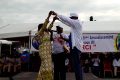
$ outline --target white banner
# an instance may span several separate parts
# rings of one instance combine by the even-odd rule
[[[83,34],[83,42],[82,51],[85,52],[116,52],[119,50],[117,48],[119,47],[118,44],[120,42],[119,38],[119,34],[113,33],[87,33]]]
[[[118,48],[120,47],[120,34],[116,33],[84,33],[83,36],[83,41],[82,52],[118,52]],[[31,43],[31,50],[33,51],[37,51],[32,45]],[[33,37],[33,35],[31,38],[32,41]]]

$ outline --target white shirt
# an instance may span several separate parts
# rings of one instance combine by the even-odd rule
[[[93,60],[92,58],[93,66],[99,66],[100,60],[99,58],[94,58]]]
[[[60,38],[60,34],[54,33],[53,36],[53,54],[56,54],[64,52],[64,48],[63,47],[65,43],[65,41],[64,40]],[[67,35],[66,35],[62,33],[62,35],[61,33],[62,37],[68,39]]]
[[[113,66],[115,66],[120,67],[120,59],[118,60],[114,59],[113,62]]]
[[[70,18],[62,15],[58,15],[59,18],[61,22],[67,25],[67,26],[71,27],[71,33],[72,39],[71,37],[72,41],[72,48],[74,47],[78,47],[76,48],[79,49],[81,52],[82,43],[83,45],[82,34],[82,26],[79,20],[78,19],[74,20],[75,19],[70,19]]]

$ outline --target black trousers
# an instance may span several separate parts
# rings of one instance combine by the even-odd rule
[[[53,61],[54,65],[54,80],[66,80],[66,70],[65,63],[66,55],[63,51],[62,53],[54,54],[52,56]]]
[[[83,80],[83,74],[82,67],[80,61],[80,57],[81,51],[80,51],[75,47],[71,50],[71,54],[70,52],[71,56],[71,58],[73,67],[75,74],[76,80]]]

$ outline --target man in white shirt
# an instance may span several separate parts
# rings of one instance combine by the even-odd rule
[[[63,28],[60,26],[56,26],[57,32],[58,33],[53,33],[52,39],[53,41],[53,50],[52,54],[53,52],[52,57],[54,65],[54,80],[66,80],[66,69],[65,71],[66,67],[65,69],[65,63],[66,55],[64,49],[65,40],[63,39],[68,39],[67,35],[63,34]]]
[[[58,20],[70,27],[71,27],[71,36],[72,48],[71,52],[73,63],[74,68],[75,72],[76,80],[83,80],[83,77],[82,68],[80,64],[80,57],[79,59],[81,52],[81,48],[83,43],[82,40],[82,28],[81,23],[78,19],[78,15],[76,13],[72,13],[71,12],[70,17],[65,17],[67,16],[60,15],[53,11],[53,15],[56,15],[58,18]]]

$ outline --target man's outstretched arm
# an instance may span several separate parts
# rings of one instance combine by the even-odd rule
[[[52,11],[53,14],[51,15],[56,15],[58,18],[58,20],[70,27],[71,27],[72,24],[73,26],[72,22],[73,24],[73,20],[68,17],[61,15],[57,14],[56,12]]]

